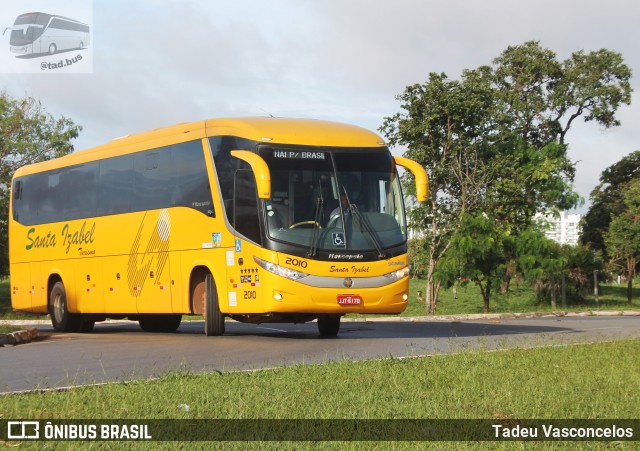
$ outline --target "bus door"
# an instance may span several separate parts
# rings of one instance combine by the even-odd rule
[[[171,280],[169,250],[170,218],[168,210],[152,210],[145,212],[139,227],[128,259],[127,272],[129,291],[136,300],[137,309],[138,313],[172,313],[171,294]]]
[[[262,311],[263,306],[260,285],[260,274],[256,263],[253,258],[261,242],[261,234],[255,178],[252,170],[236,170],[234,182],[233,221],[235,231],[235,244],[233,249],[227,251],[226,257],[229,301],[229,312],[234,313],[249,313]]]

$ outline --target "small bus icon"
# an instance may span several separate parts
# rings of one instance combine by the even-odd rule
[[[90,42],[90,27],[82,22],[62,16],[38,12],[32,12],[19,15],[16,19],[12,27],[8,27],[3,30],[3,35],[10,30],[10,51],[21,55],[38,54],[54,54],[58,52],[74,49],[82,49],[88,46]]]
[[[7,439],[39,439],[39,421],[9,421],[8,424]]]

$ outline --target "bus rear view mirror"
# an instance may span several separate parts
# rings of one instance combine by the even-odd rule
[[[396,164],[408,169],[415,177],[416,189],[416,197],[418,202],[425,202],[428,198],[428,177],[424,168],[419,164],[412,160],[406,158],[395,156],[394,159]]]
[[[231,150],[231,155],[248,163],[251,167],[255,176],[258,198],[267,200],[271,198],[271,177],[269,168],[265,161],[257,154],[249,151],[239,150]]]

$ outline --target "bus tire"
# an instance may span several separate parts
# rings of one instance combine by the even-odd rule
[[[93,329],[95,324],[95,320],[88,319],[85,317],[81,317],[79,326],[78,331],[82,333],[88,333],[92,332]]]
[[[326,337],[328,338],[337,336],[339,331],[341,315],[322,315],[317,319],[319,333],[321,337]]]
[[[68,310],[66,294],[64,286],[62,282],[58,281],[53,286],[50,292],[49,299],[48,308],[53,327],[56,331],[63,332],[77,332],[80,330],[82,319],[81,315],[70,313]]]
[[[225,330],[225,320],[224,316],[220,311],[216,287],[213,278],[211,274],[207,274],[205,277],[205,336],[219,336],[224,334]]]
[[[57,49],[56,45],[52,43],[50,45],[48,50],[51,55],[56,53]]]
[[[173,315],[159,314],[155,315],[143,315],[138,318],[139,326],[146,332],[175,332],[180,325],[182,319],[182,315]]]

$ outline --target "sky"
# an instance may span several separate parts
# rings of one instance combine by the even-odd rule
[[[577,212],[585,213],[590,194],[603,170],[640,147],[640,51],[640,3],[630,0],[509,0],[230,0],[0,0],[0,29],[10,27],[18,14],[33,11],[51,12],[73,18],[91,25],[91,41],[86,49],[61,53],[42,59],[17,59],[9,51],[9,32],[0,37],[0,89],[15,97],[31,96],[40,99],[45,109],[56,117],[63,115],[84,127],[74,145],[77,151],[102,144],[116,137],[177,123],[226,116],[273,116],[315,118],[346,122],[376,131],[386,118],[402,110],[397,97],[408,85],[425,82],[430,72],[442,72],[457,80],[463,70],[489,64],[509,46],[535,39],[563,60],[579,49],[587,52],[604,48],[621,53],[634,75],[632,104],[617,111],[622,126],[606,130],[592,123],[574,125],[568,136],[570,158],[577,163],[575,188],[587,201]],[[43,61],[72,60],[79,55],[82,59],[62,69],[39,67]],[[19,65],[37,64],[36,69],[15,68]],[[391,149],[398,156],[404,149]]]

